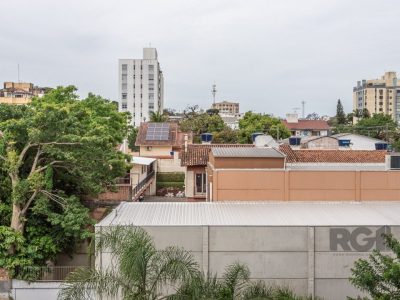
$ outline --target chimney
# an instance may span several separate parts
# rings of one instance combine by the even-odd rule
[[[188,144],[188,134],[184,134],[184,151],[187,152]]]
[[[286,115],[286,119],[287,123],[298,123],[298,114],[296,113],[287,113]]]

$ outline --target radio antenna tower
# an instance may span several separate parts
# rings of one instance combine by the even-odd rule
[[[215,82],[212,86],[212,92],[211,90],[213,97],[213,102],[215,105],[215,99],[217,91],[216,89],[216,85]]]

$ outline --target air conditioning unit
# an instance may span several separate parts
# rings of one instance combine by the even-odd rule
[[[386,158],[386,170],[400,170],[400,153],[393,153],[395,154],[387,155]]]

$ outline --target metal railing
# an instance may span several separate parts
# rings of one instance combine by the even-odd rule
[[[55,266],[49,267],[45,266],[41,267],[31,266],[33,267],[20,267],[15,270],[14,279],[19,279],[29,281],[64,281],[69,273],[73,272],[79,268],[90,268],[87,266]]]
[[[141,190],[154,176],[155,172],[153,171],[151,171],[137,186],[133,189],[133,197],[136,197],[137,195]]]

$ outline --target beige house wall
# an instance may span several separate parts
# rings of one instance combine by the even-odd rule
[[[172,146],[140,146],[140,156],[149,157],[160,157],[171,156]]]
[[[400,199],[400,172],[396,171],[321,171],[299,170],[240,170],[216,169],[210,170],[209,167],[208,188],[212,187],[212,201],[233,201],[237,200],[250,201],[266,200],[297,201],[364,201],[381,200],[394,201]]]
[[[31,102],[31,98],[27,98],[23,97],[22,98],[8,97],[0,97],[0,104],[20,105],[22,105],[27,104]]]

